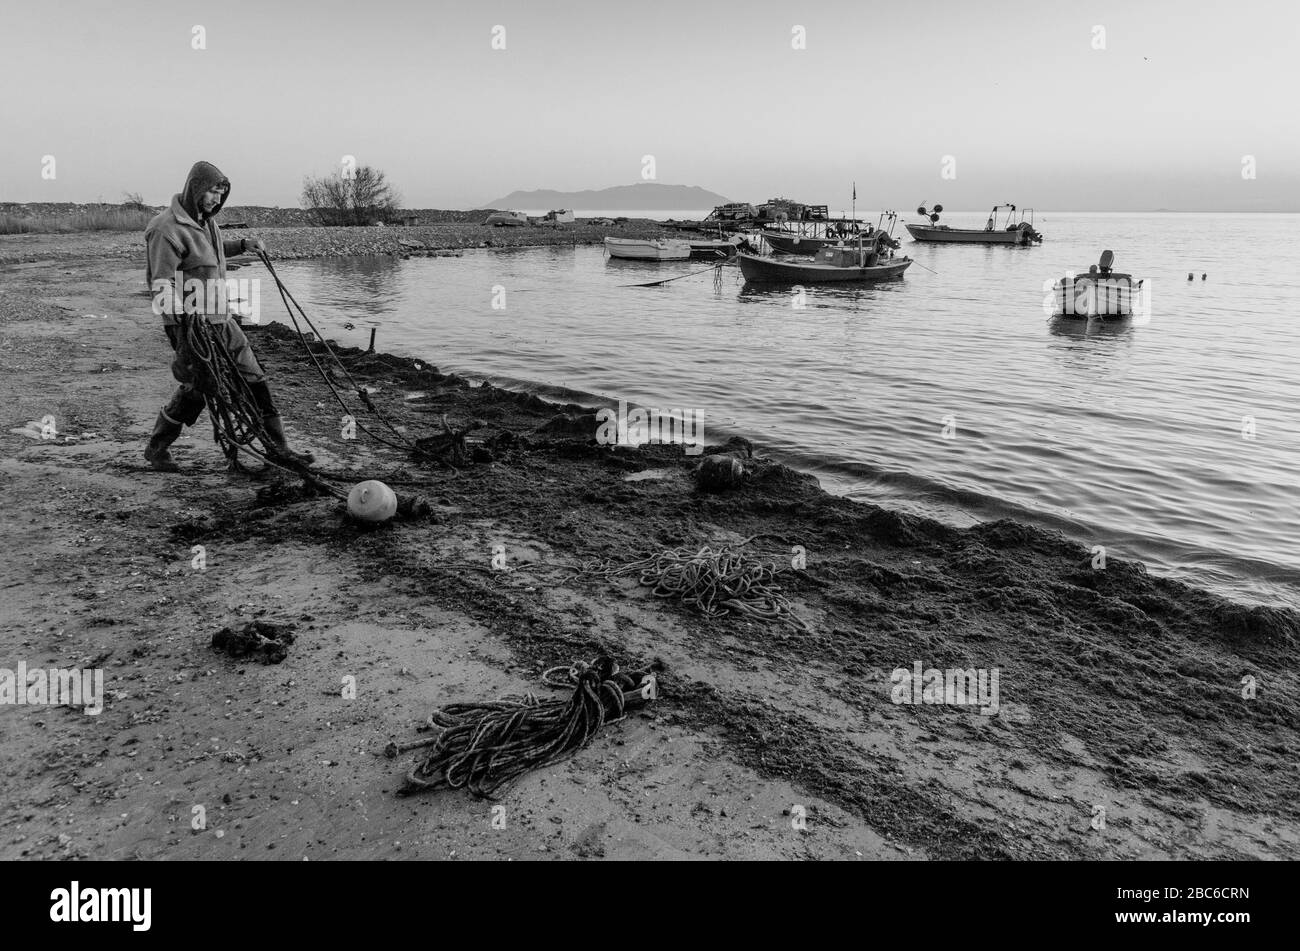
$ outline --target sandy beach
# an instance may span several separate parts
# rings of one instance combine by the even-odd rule
[[[437,433],[441,417],[481,420],[493,461],[436,469],[364,439],[342,440],[336,411],[294,333],[276,324],[249,329],[293,437],[328,469],[381,479],[430,503],[430,517],[363,532],[334,500],[227,474],[205,417],[176,444],[183,475],[151,472],[140,454],[156,411],[171,390],[170,351],[145,294],[140,235],[104,233],[0,237],[0,373],[3,378],[0,665],[103,667],[106,705],[98,716],[63,707],[0,707],[0,858],[462,859],[467,858],[1300,858],[1300,692],[1295,662],[1300,615],[1283,609],[1247,608],[1112,558],[1099,570],[1083,545],[1008,520],[962,529],[825,494],[811,477],[767,461],[758,443],[742,487],[710,494],[695,489],[692,458],[678,446],[597,446],[589,408],[559,406],[437,372],[436,363],[340,349],[381,409],[413,436]],[[657,665],[663,697],[606,730],[568,762],[531,773],[492,804],[460,792],[396,796],[412,757],[384,758],[389,741],[408,742],[436,705],[542,690],[541,671],[607,651],[631,667]],[[713,619],[637,584],[573,570],[595,560],[622,565],[663,549],[739,543],[782,568],[783,590],[809,629],[736,618]],[[610,230],[491,229],[450,223],[426,228],[256,229],[277,258],[415,253],[598,239]],[[1000,709],[893,702],[891,671],[924,667],[998,670]],[[230,658],[210,647],[214,633],[258,618],[294,624],[295,641],[280,664]],[[44,441],[10,431],[53,414],[60,437]],[[262,295],[270,319],[284,319],[273,293]],[[503,545],[507,570],[490,567]]]

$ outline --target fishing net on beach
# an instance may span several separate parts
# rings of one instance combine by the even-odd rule
[[[776,581],[783,568],[746,555],[738,550],[753,539],[747,539],[733,548],[704,546],[695,551],[685,548],[665,550],[627,564],[617,565],[606,562],[590,562],[580,567],[582,573],[612,581],[619,576],[634,576],[657,597],[674,598],[716,619],[733,615],[768,622],[784,622],[799,630],[809,631],[809,625],[796,615]]]

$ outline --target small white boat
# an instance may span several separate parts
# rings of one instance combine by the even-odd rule
[[[485,225],[499,227],[522,227],[530,224],[528,216],[522,212],[512,211],[504,211],[491,214],[483,223]]]
[[[691,244],[686,241],[666,239],[629,239],[605,237],[604,242],[606,250],[612,258],[654,261],[688,260],[691,255]]]
[[[1053,290],[1053,317],[1108,320],[1131,317],[1142,310],[1142,294],[1143,278],[1134,282],[1132,275],[1113,271],[1114,252],[1107,250],[1102,253],[1098,264],[1090,266],[1086,273],[1068,274],[1057,282]]]

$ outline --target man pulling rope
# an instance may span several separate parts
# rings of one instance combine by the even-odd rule
[[[215,219],[230,194],[230,181],[212,164],[201,161],[192,166],[181,192],[173,197],[169,208],[157,215],[146,228],[147,281],[154,296],[154,310],[163,316],[165,332],[175,353],[171,369],[180,386],[160,412],[144,454],[154,470],[169,472],[180,471],[168,450],[186,425],[194,426],[206,405],[205,389],[210,392],[209,368],[196,365],[198,357],[211,362],[213,354],[195,354],[193,340],[212,339],[232,362],[257,407],[268,458],[302,465],[314,461],[311,455],[290,449],[280,415],[274,403],[266,378],[237,319],[227,311],[226,290],[226,257],[251,250],[266,251],[260,239],[223,240]],[[193,326],[186,328],[186,321],[207,321],[206,334],[196,334]],[[230,468],[239,469],[237,451],[226,445]]]

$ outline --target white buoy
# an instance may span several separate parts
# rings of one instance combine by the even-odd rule
[[[396,511],[397,505],[396,495],[385,483],[375,480],[370,480],[357,484],[350,490],[347,501],[347,508],[350,515],[357,520],[369,523],[382,523],[392,518]]]

